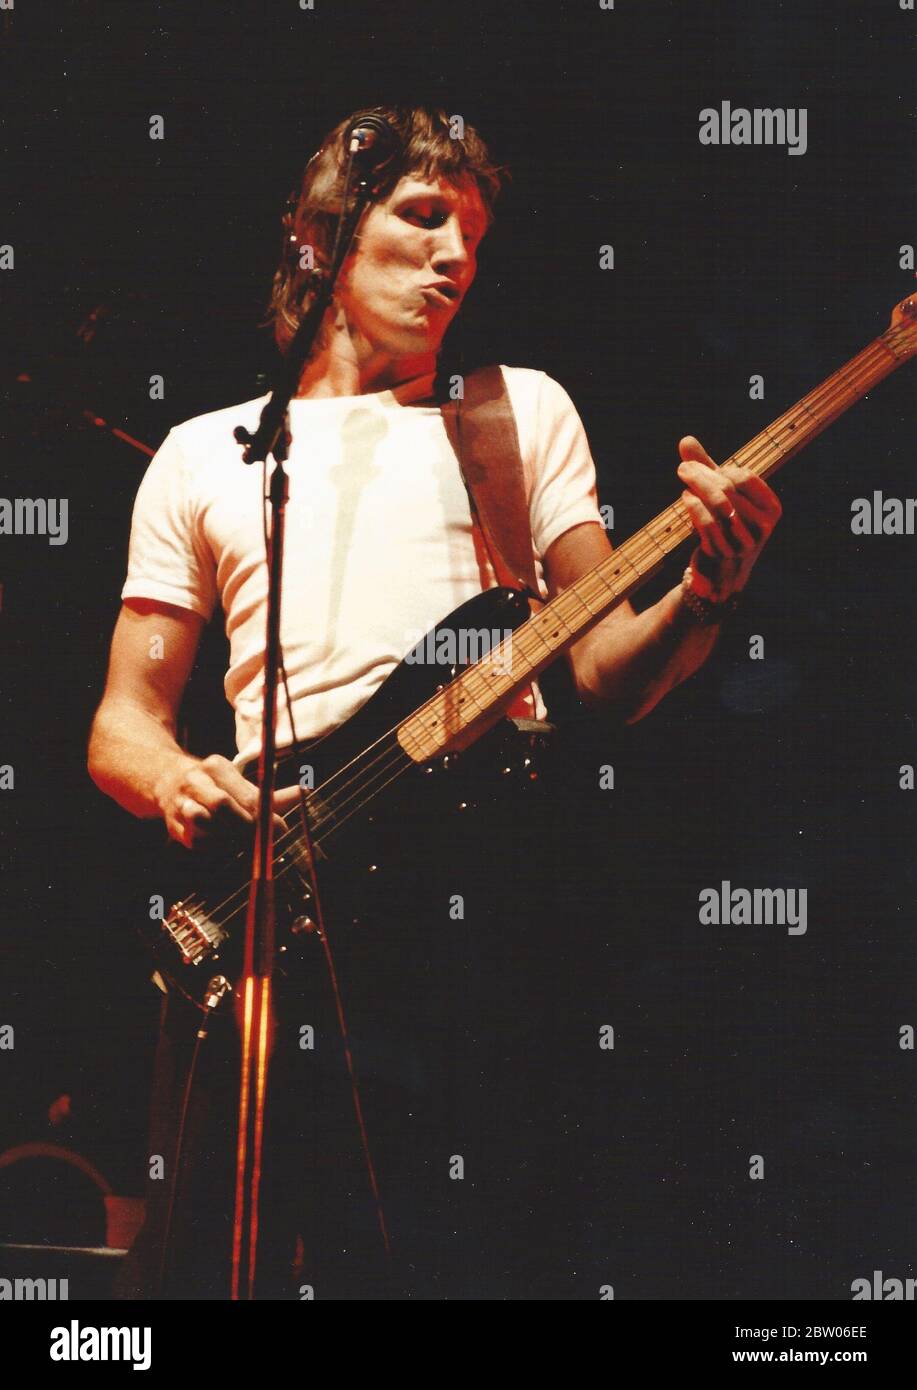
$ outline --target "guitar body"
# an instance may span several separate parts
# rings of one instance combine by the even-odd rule
[[[488,794],[488,777],[503,780],[510,769],[525,780],[533,776],[532,759],[544,737],[503,718],[466,753],[448,755],[426,765],[412,764],[388,787],[380,777],[369,783],[372,794],[362,806],[354,796],[354,808],[332,837],[315,835],[323,812],[322,788],[336,781],[404,719],[474,663],[453,660],[457,634],[478,634],[477,655],[488,644],[484,635],[513,633],[530,615],[527,599],[514,589],[493,588],[471,598],[430,631],[350,720],[329,734],[303,746],[299,755],[287,750],[277,761],[277,787],[302,783],[321,882],[348,889],[348,904],[355,900],[352,878],[367,875],[377,860],[381,818],[387,829],[407,799],[414,814],[433,819],[447,806],[465,806],[473,795]],[[151,934],[157,971],[167,983],[193,1003],[201,1005],[213,974],[224,975],[232,985],[241,972],[251,846],[218,859],[208,850],[189,859],[188,852],[176,846],[186,877],[189,863],[199,866],[202,891],[180,897]],[[275,859],[277,890],[277,968],[288,974],[294,968],[304,936],[315,928],[308,914],[312,895],[311,875],[295,846]],[[252,782],[258,780],[255,760],[242,770]],[[328,897],[337,927],[336,892]],[[293,827],[302,813],[293,811],[286,820]]]
[[[501,633],[516,630],[529,616],[528,602],[517,590],[494,588],[476,595],[451,613],[418,643],[360,710],[341,727],[308,745],[307,754],[301,761],[314,769],[313,784],[319,791],[323,783],[374,743],[449,682],[471,662],[449,660],[454,634],[460,632]],[[278,759],[278,786],[290,786],[301,777],[294,755]],[[253,761],[243,769],[250,781],[257,781],[257,762]],[[444,659],[431,663],[429,657],[438,652]]]

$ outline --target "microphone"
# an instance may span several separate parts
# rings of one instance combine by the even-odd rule
[[[350,154],[365,169],[381,163],[393,153],[398,141],[398,136],[394,128],[386,118],[370,111],[361,113],[354,117],[347,129],[347,143]]]

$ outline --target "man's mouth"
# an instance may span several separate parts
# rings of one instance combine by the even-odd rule
[[[458,299],[459,293],[457,287],[448,282],[444,282],[437,284],[424,286],[421,291],[429,300],[443,307],[452,308]]]

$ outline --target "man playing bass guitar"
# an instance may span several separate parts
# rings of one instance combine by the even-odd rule
[[[291,407],[282,645],[289,701],[280,693],[277,746],[307,745],[353,718],[434,621],[500,580],[449,444],[435,382],[443,339],[473,282],[502,178],[474,129],[455,140],[444,112],[422,108],[378,108],[398,142],[360,224]],[[137,817],[161,817],[171,839],[190,849],[237,840],[255,818],[258,791],[242,770],[259,751],[267,578],[260,468],[244,468],[232,428],[258,423],[258,400],[189,420],[173,429],[148,467],[135,502],[127,573],[104,692],[91,732],[88,769],[99,787]],[[698,541],[684,580],[641,614],[623,602],[569,647],[567,658],[578,695],[627,722],[639,720],[711,655],[721,618],[741,590],[781,514],[780,502],[765,480],[736,465],[717,467],[696,438],[680,440],[677,478]],[[223,1297],[230,1211],[216,1170],[232,1156],[231,1116],[212,1097],[233,1091],[232,1029],[214,1030],[194,1085],[194,1102],[179,1121],[197,1016],[171,995],[166,1001],[157,1069],[153,1151],[178,1164],[176,1132],[182,1125],[181,1184],[160,1183],[122,1287],[123,1296]],[[427,1153],[443,1183],[454,1139],[451,1093],[439,1070],[440,1051],[422,1057],[423,1078],[404,1082],[400,1061],[367,1055],[363,1072],[390,1143],[365,1125],[393,1249],[399,1257],[398,1297],[468,1296],[476,1271],[442,1253],[449,1203],[437,1213],[411,1175],[414,1156]],[[503,367],[524,467],[534,570],[543,598],[557,596],[613,552],[597,505],[594,466],[581,420],[563,387],[541,371]],[[301,1212],[303,1185],[338,1191],[337,1214],[365,1201],[355,1169],[335,1159],[320,1095],[285,1066],[279,1041],[275,1086],[286,1116],[308,1110],[306,1141],[288,1142],[274,1183],[265,1171],[265,1250],[277,1252],[273,1293],[293,1297],[309,1281],[347,1296],[386,1296],[349,1261],[366,1233],[322,1226],[322,1211]],[[288,212],[271,307],[277,346],[285,352],[330,254],[352,117],[336,126],[307,166],[299,198]],[[237,754],[193,757],[176,740],[179,708],[201,635],[220,601],[231,652],[224,686],[235,713]],[[383,1010],[397,969],[376,942],[338,980],[355,1035],[371,1038],[376,1006]],[[432,975],[451,968],[446,956],[431,965],[414,957],[412,987],[442,1002],[461,985]],[[511,714],[543,722],[547,713],[536,681],[518,692]],[[278,815],[295,808],[300,789],[288,786],[275,793]],[[295,1006],[281,1015],[280,1033],[314,1020]],[[326,1077],[330,1115],[344,1072]],[[424,1022],[402,1014],[405,1038]],[[277,1123],[275,1145],[286,1146],[287,1127]],[[387,1126],[387,1103],[404,1114]],[[326,902],[333,932],[336,901]]]

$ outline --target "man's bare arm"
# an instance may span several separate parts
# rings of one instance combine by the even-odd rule
[[[114,631],[105,690],[90,733],[88,756],[89,773],[98,786],[128,811],[143,818],[162,814],[157,789],[164,777],[195,760],[180,748],[175,736],[178,709],[194,661],[204,624],[202,617],[187,610],[143,600],[131,600],[122,606]]]
[[[579,695],[587,704],[604,706],[630,724],[647,715],[663,696],[697,670],[710,654],[716,641],[716,629],[686,622],[678,586],[651,607],[638,615],[627,601],[614,610],[569,650],[569,662]],[[544,565],[552,597],[602,562],[613,550],[603,529],[598,524],[584,523],[563,534],[549,549]]]
[[[188,610],[145,600],[131,600],[124,604],[114,630],[106,688],[91,730],[88,754],[88,771],[100,789],[137,817],[162,817],[171,837],[190,847],[213,830],[238,828],[240,821],[251,822],[256,814],[257,791],[228,759],[216,753],[200,760],[181,749],[175,737],[178,711],[199,644],[204,619]],[[278,811],[293,803],[290,792],[276,794]]]
[[[700,667],[715,646],[717,629],[693,624],[686,612],[679,585],[639,616],[628,602],[619,606],[570,649],[569,660],[579,694],[588,702],[610,706],[629,724],[645,716],[666,694]],[[718,603],[741,591],[782,512],[779,499],[762,479],[734,465],[716,466],[695,436],[684,436],[680,442],[678,476],[685,488],[682,499],[700,542],[692,558],[695,592]],[[550,546],[543,562],[551,596],[568,587],[612,553],[610,542],[599,524],[587,523],[570,529]]]

